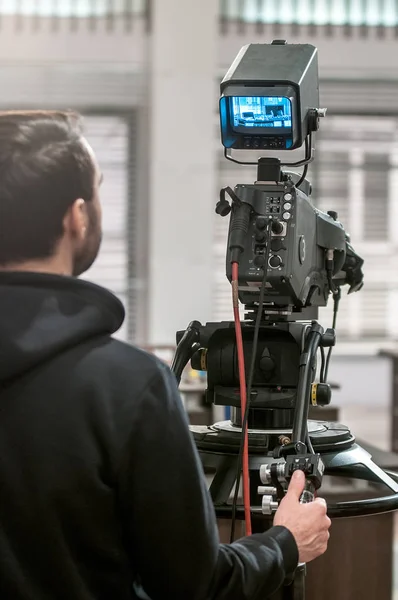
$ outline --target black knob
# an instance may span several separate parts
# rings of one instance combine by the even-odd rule
[[[322,338],[321,346],[325,348],[327,347],[331,347],[335,346],[336,342],[336,333],[334,329],[330,328],[329,328],[323,333]]]
[[[258,217],[256,220],[256,227],[261,230],[265,229],[267,224],[267,219],[264,217]]]
[[[265,232],[263,231],[258,231],[255,236],[256,241],[260,243],[264,242],[266,238]]]
[[[256,149],[260,147],[260,138],[254,138],[253,141],[253,148]]]
[[[313,384],[312,397],[312,403],[318,406],[326,406],[330,404],[331,400],[331,389],[329,384],[323,383],[319,383],[317,384]]]
[[[216,207],[216,213],[223,217],[227,216],[230,212],[231,211],[231,207],[229,203],[226,199],[224,199],[217,202]]]
[[[333,218],[333,220],[337,221],[338,219],[338,213],[335,211],[329,210],[331,211],[327,211],[327,213],[329,216]]]
[[[258,267],[262,267],[265,263],[265,256],[263,255],[257,255],[254,259],[254,264]]]
[[[282,240],[279,238],[275,238],[271,240],[271,250],[275,252],[277,252],[282,249],[284,249],[284,246]]]
[[[260,369],[263,373],[265,375],[269,377],[273,372],[275,370],[276,366],[274,359],[270,353],[269,349],[268,348],[264,348],[259,363]]]
[[[277,268],[282,264],[282,260],[280,256],[278,255],[272,255],[269,260],[269,264],[271,268]]]
[[[271,228],[273,233],[277,234],[281,234],[283,231],[284,227],[282,222],[278,220],[273,220]]]
[[[355,257],[353,256],[348,256],[346,257],[345,266],[345,271],[347,267],[351,267],[351,268],[355,267],[355,266],[357,262]]]

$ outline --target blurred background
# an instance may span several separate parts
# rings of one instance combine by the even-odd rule
[[[337,211],[359,254],[365,258],[365,286],[361,292],[341,299],[338,321],[338,340],[329,375],[338,386],[333,399],[353,428],[374,437],[381,448],[393,446],[394,357],[398,333],[398,0],[183,0],[1,0],[0,5],[0,108],[74,108],[85,115],[86,133],[96,152],[103,170],[104,240],[100,257],[86,277],[112,290],[126,304],[126,321],[118,337],[158,352],[166,361],[171,358],[177,329],[184,329],[193,318],[203,322],[232,319],[230,288],[224,269],[228,221],[213,212],[221,186],[255,181],[255,170],[225,161],[220,140],[218,117],[218,84],[243,44],[282,38],[295,43],[313,43],[319,51],[321,106],[329,108],[316,140],[316,158],[310,169],[314,203],[322,209]],[[331,306],[321,310],[320,321],[326,326],[331,326]]]
[[[335,383],[334,402],[340,418],[362,438],[384,450],[398,449],[398,358],[398,193],[398,0],[0,0],[0,108],[73,108],[85,115],[86,135],[96,151],[103,172],[104,238],[101,256],[85,277],[112,290],[126,305],[126,321],[118,337],[150,349],[169,361],[174,347],[176,330],[185,328],[190,321],[232,320],[230,288],[224,272],[227,223],[213,212],[221,186],[255,181],[255,170],[225,161],[218,126],[218,84],[240,48],[247,43],[264,43],[279,37],[293,43],[312,43],[319,49],[321,107],[329,108],[316,141],[316,159],[310,169],[314,203],[322,209],[337,211],[357,251],[365,260],[365,286],[361,292],[341,299],[337,330],[338,340],[330,370],[330,379]],[[331,325],[331,306],[321,310],[320,321],[326,327]]]

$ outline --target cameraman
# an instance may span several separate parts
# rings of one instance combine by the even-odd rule
[[[304,474],[297,473],[275,517],[275,526],[266,533],[244,538],[231,545],[219,545],[214,512],[173,375],[157,358],[111,338],[124,320],[122,304],[106,290],[76,278],[94,262],[101,243],[100,171],[92,150],[82,135],[79,117],[71,112],[0,112],[0,597],[5,600],[132,600],[140,598],[155,600],[248,600],[263,599],[277,590],[300,562],[309,562],[326,550],[330,524],[323,499],[304,506],[298,502],[304,486]]]

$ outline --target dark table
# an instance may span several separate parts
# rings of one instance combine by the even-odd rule
[[[332,521],[331,536],[327,553],[307,566],[306,589],[305,600],[393,600],[393,559],[394,537],[394,513],[367,517],[336,519]],[[345,500],[358,500],[377,495],[374,485],[356,480],[330,478],[325,480],[321,492],[328,502],[333,503]],[[382,451],[357,438],[357,443],[370,453],[376,463],[384,469],[398,471],[398,454]],[[326,412],[311,411],[311,418],[322,416],[326,420],[338,420],[338,408],[328,408]],[[219,524],[221,539],[225,542],[229,542],[229,521],[220,520]],[[237,537],[241,537],[244,533],[241,522],[237,530]],[[269,600],[283,600],[285,596],[281,593]]]

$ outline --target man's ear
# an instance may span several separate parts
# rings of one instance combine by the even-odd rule
[[[74,237],[76,237],[79,239],[84,239],[86,235],[88,223],[87,209],[85,201],[82,199],[77,199],[69,208],[64,218],[64,231]]]

